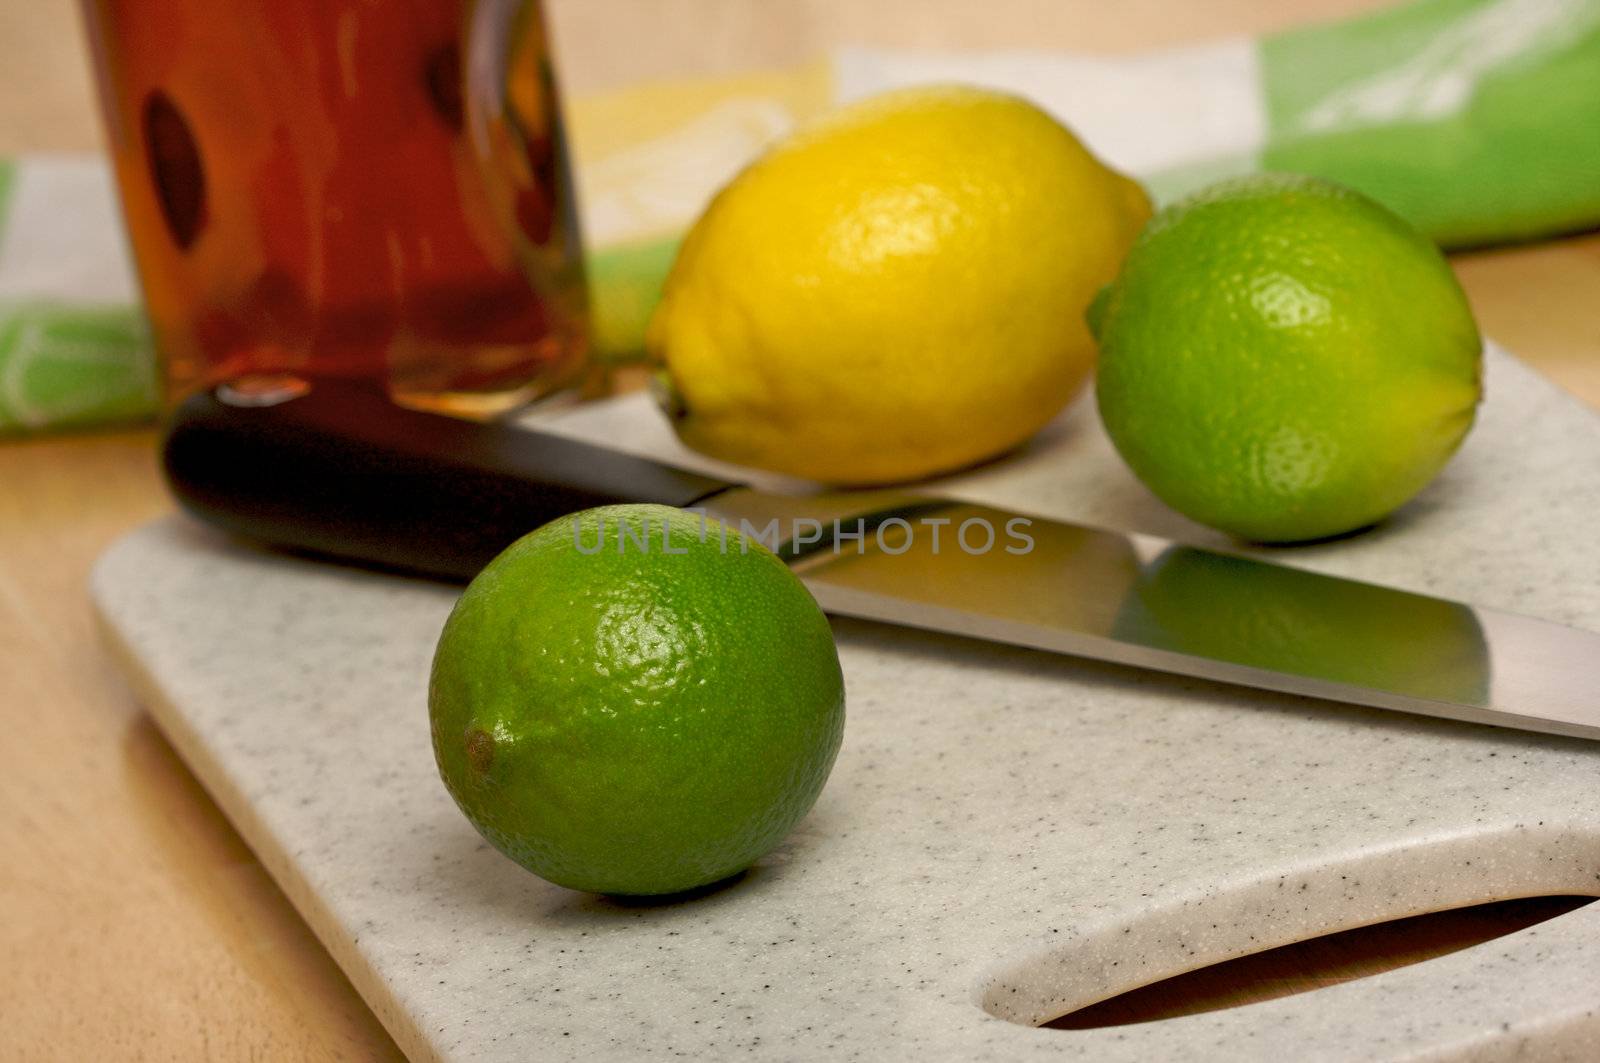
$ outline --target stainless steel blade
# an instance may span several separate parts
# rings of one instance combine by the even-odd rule
[[[737,488],[707,501],[707,514],[776,546],[828,612],[1226,682],[1432,716],[1584,738],[1600,738],[1600,636],[1558,624],[1256,560],[1184,546],[1151,536],[1115,532],[965,503],[897,492],[855,492],[813,496],[782,496]]]

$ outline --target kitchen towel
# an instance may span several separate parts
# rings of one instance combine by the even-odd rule
[[[577,100],[568,108],[591,284],[596,351],[603,358],[624,359],[636,353],[682,232],[722,184],[768,145],[829,107],[893,87],[940,81],[976,83],[1028,96],[1074,128],[1107,163],[1141,178],[1161,203],[1221,177],[1267,169],[1314,173],[1352,185],[1392,207],[1448,248],[1557,235],[1600,224],[1600,0],[1419,0],[1343,22],[1127,56],[1103,57],[1032,51],[973,53],[844,48],[812,64],[733,77],[645,85]],[[0,433],[100,423],[149,415],[156,407],[155,375],[105,166],[98,158],[26,158],[0,166]]]

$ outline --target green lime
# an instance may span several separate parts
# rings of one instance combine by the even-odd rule
[[[574,889],[618,895],[656,895],[682,891],[731,877],[772,849],[810,809],[825,783],[841,742],[845,714],[842,678],[830,626],[808,591],[782,562],[757,542],[691,513],[663,506],[631,505],[596,508],[557,520],[516,542],[469,585],[444,627],[434,658],[429,694],[433,746],[443,781],[470,821],[497,848],[544,879]]]
[[[1356,192],[1319,179],[1288,175],[1260,175],[1220,183],[1161,211],[1142,231],[1117,278],[1091,309],[1091,324],[1102,346],[1097,392],[1101,416],[1118,450],[1138,477],[1170,506],[1198,521],[1254,541],[1283,542],[1329,537],[1371,525],[1402,505],[1435,476],[1468,433],[1481,393],[1481,341],[1466,299],[1437,248],[1400,218]]]

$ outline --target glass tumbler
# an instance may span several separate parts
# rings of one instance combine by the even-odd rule
[[[83,0],[123,209],[171,402],[221,381],[254,375],[380,379],[399,402],[471,415],[490,415],[514,408],[574,380],[583,364],[586,302],[573,195],[543,15],[536,2],[486,0]]]

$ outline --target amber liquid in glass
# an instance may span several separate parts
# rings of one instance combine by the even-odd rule
[[[85,0],[122,201],[170,397],[249,373],[381,379],[401,401],[470,413],[491,413],[517,406],[572,379],[583,358],[584,293],[571,190],[539,11],[529,12],[512,94],[521,104],[495,139],[515,145],[520,164],[499,201],[465,129],[460,72],[465,0]]]

